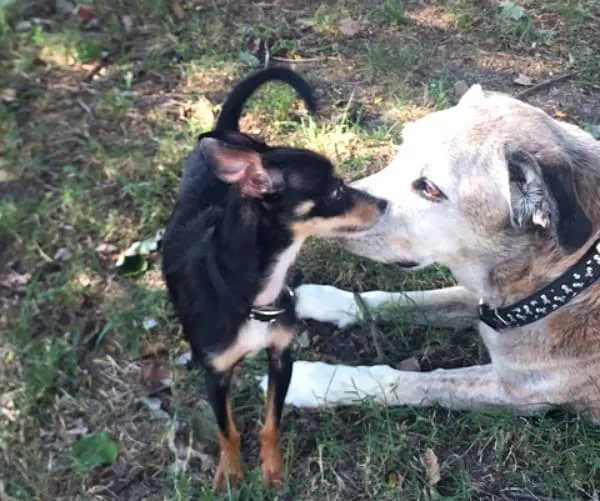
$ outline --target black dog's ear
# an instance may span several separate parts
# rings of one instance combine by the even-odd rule
[[[205,137],[200,140],[200,148],[217,178],[226,183],[238,185],[242,196],[258,198],[273,191],[273,184],[271,178],[264,168],[261,155],[255,151],[241,146],[233,145],[211,137]]]
[[[540,154],[539,159],[524,151],[509,152],[507,156],[509,172],[512,214],[514,223],[520,226],[532,225],[550,229],[559,248],[564,252],[570,254],[581,248],[592,234],[592,225],[579,203],[575,190],[571,165],[564,155],[549,154],[546,159]]]

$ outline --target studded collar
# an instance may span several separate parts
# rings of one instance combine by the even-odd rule
[[[289,310],[295,309],[295,294],[289,286],[285,286],[277,300],[273,304],[260,307],[252,307],[249,315],[249,319],[271,323],[275,321]]]
[[[498,331],[525,326],[543,318],[566,304],[600,278],[600,240],[597,240],[584,256],[580,260],[554,281],[535,293],[509,306],[498,308],[492,308],[481,300],[478,310],[480,320],[492,328]]]

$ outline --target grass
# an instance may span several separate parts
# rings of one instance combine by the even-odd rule
[[[515,93],[514,77],[520,72],[538,80],[575,69],[577,76],[527,98],[552,114],[559,110],[589,130],[597,131],[599,3],[593,0],[512,2],[523,11],[517,17],[497,2],[462,0],[419,2],[345,0],[306,8],[285,0],[278,9],[224,2],[185,2],[186,20],[174,22],[163,2],[95,2],[97,25],[83,28],[75,17],[31,12],[26,3],[0,8],[0,470],[0,499],[38,500],[82,499],[214,500],[209,488],[215,452],[214,421],[203,395],[202,375],[179,369],[174,360],[186,349],[166,298],[155,253],[145,257],[146,272],[123,276],[115,266],[118,255],[136,241],[152,238],[165,222],[174,201],[181,164],[198,133],[209,128],[233,82],[252,71],[247,61],[263,65],[265,42],[272,56],[310,61],[297,67],[319,90],[320,116],[310,120],[287,87],[275,84],[265,87],[250,102],[241,127],[274,142],[310,147],[329,156],[347,179],[355,179],[382,168],[393,155],[403,123],[457,102],[456,81]],[[381,408],[366,401],[357,407],[320,411],[286,409],[284,420],[285,457],[291,480],[279,499],[377,500],[490,499],[596,499],[600,481],[600,431],[575,415],[556,414],[526,419],[502,413],[451,412],[439,409]],[[327,243],[311,241],[298,260],[306,281],[333,284],[350,290],[431,288],[453,283],[446,270],[436,267],[414,275],[357,258]],[[423,370],[482,362],[487,358],[476,335],[407,327],[400,320],[380,326],[385,362],[394,365],[413,356]],[[265,356],[244,362],[234,381],[237,422],[243,433],[247,475],[244,485],[223,498],[245,500],[272,499],[275,495],[262,487],[257,461],[256,433],[264,404],[254,378],[265,370]],[[308,341],[296,347],[296,358],[356,364],[373,364],[376,354],[366,327],[341,330],[309,322]],[[88,83],[85,79],[104,50],[110,53],[109,65]],[[340,36],[339,22],[349,17],[359,22],[356,37]],[[434,454],[439,464],[440,481],[430,481],[427,465]],[[95,436],[93,454],[80,445]],[[124,15],[135,18],[134,28],[125,29]],[[22,20],[31,20],[30,29],[14,30]],[[38,26],[31,16],[51,21]]]

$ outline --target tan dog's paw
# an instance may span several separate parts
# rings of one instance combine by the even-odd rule
[[[226,491],[228,483],[233,488],[237,487],[240,483],[243,477],[240,457],[227,457],[222,452],[213,481],[212,487],[214,492],[219,492]]]

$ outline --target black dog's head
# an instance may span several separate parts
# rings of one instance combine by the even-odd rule
[[[233,186],[237,195],[251,203],[257,202],[264,214],[272,216],[289,228],[295,238],[305,238],[310,236],[331,237],[347,235],[368,229],[374,225],[385,211],[387,203],[364,192],[351,188],[335,175],[332,164],[324,157],[308,150],[282,147],[271,148],[240,133],[229,132],[226,139],[213,137],[201,137],[200,146],[209,167],[218,179]]]

